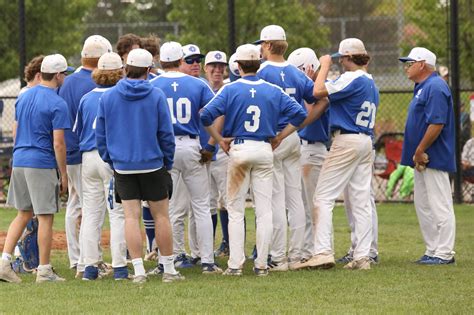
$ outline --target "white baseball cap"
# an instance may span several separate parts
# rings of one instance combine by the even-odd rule
[[[167,62],[171,62],[176,61],[182,59],[184,55],[183,52],[183,48],[180,43],[171,41],[172,42],[166,42],[161,46],[160,51],[160,61]]]
[[[399,58],[399,60],[403,62],[412,61],[424,61],[428,64],[434,67],[436,66],[436,56],[434,53],[427,49],[422,47],[414,47],[410,52],[408,56],[406,57]]]
[[[99,58],[98,65],[98,69],[101,70],[115,70],[123,68],[123,66],[121,58],[117,53],[111,52],[107,52]]]
[[[193,44],[189,44],[184,46],[183,45],[182,49],[184,53],[184,58],[185,58],[196,55],[200,56],[202,58],[206,57],[203,54],[202,55],[198,46]]]
[[[238,61],[243,61],[260,60],[260,51],[255,45],[249,44],[245,44],[238,47],[235,54],[235,60]]]
[[[205,65],[209,64],[210,63],[220,63],[227,64],[227,57],[225,53],[221,51],[211,51],[209,52],[208,52],[205,58]]]
[[[81,57],[86,58],[98,58],[107,52],[112,52],[112,47],[109,41],[104,37],[100,35],[92,35],[85,40],[81,54]]]
[[[131,66],[147,68],[153,66],[153,57],[150,52],[144,49],[138,48],[131,50],[129,54],[128,55],[126,63]]]
[[[235,76],[240,77],[240,73],[238,69],[238,66],[236,62],[236,53],[234,53],[229,59],[229,68],[231,73]]]
[[[367,54],[367,52],[363,43],[360,39],[354,38],[349,38],[342,40],[339,45],[339,49],[337,53],[333,54],[332,53],[332,57],[337,57],[353,55],[363,55]]]
[[[254,42],[254,44],[259,44],[265,41],[276,40],[286,40],[286,35],[284,30],[281,26],[275,25],[268,25],[263,28],[260,35],[260,39]]]
[[[65,58],[65,57],[60,54],[55,54],[51,55],[45,56],[41,64],[41,70],[39,70],[43,73],[56,73],[63,72],[68,70],[67,62]]]
[[[320,63],[313,49],[305,47],[301,48],[299,48],[294,51],[290,54],[288,58],[288,62],[298,68],[302,68],[303,67],[305,68],[310,67],[315,71],[319,68],[320,64]]]

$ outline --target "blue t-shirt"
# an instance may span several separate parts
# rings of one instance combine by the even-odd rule
[[[446,82],[434,73],[424,81],[415,85],[414,92],[414,96],[409,106],[403,146],[401,164],[414,167],[413,156],[427,129],[430,124],[440,124],[444,125],[443,129],[438,137],[426,151],[429,157],[428,168],[449,172],[456,172],[455,157],[455,128],[454,121],[453,102],[450,90]]]
[[[65,100],[68,106],[71,126],[74,124],[76,118],[80,100],[87,93],[96,87],[96,85],[91,76],[92,72],[93,71],[81,68],[81,70],[66,77],[63,84],[59,90],[58,94]],[[80,164],[82,160],[82,156],[79,149],[79,140],[77,134],[71,130],[67,130],[65,134],[67,150],[67,164],[70,165]]]
[[[95,131],[95,123],[99,106],[99,102],[100,98],[104,92],[109,88],[99,87],[94,89],[90,92],[84,95],[81,99],[78,110],[76,120],[73,131],[78,135],[80,143],[79,142],[80,152],[86,152],[91,151],[97,149]]]
[[[69,129],[71,126],[68,114],[68,109],[64,100],[56,94],[55,90],[42,85],[38,85],[28,90],[19,97],[15,105],[15,119],[17,122],[17,129],[13,155],[13,167],[23,167],[47,169],[53,169],[57,167],[53,143],[54,145],[53,130]]]
[[[334,81],[327,81],[325,84],[329,94],[330,105],[329,110],[329,122],[331,130],[336,130],[340,129],[357,133],[364,133],[373,137],[373,129],[375,122],[377,109],[379,104],[379,91],[371,75],[361,70],[356,71],[347,71]]]
[[[171,116],[175,135],[188,135],[199,136],[200,132],[199,115],[199,110],[207,104],[214,96],[214,94],[208,85],[200,79],[178,72],[167,72],[150,81],[152,85],[162,90],[166,96]]]
[[[310,79],[302,72],[297,68],[285,61],[280,63],[277,62],[265,61],[260,67],[257,73],[258,77],[266,81],[281,87],[286,93],[292,97],[299,103],[304,106],[303,100],[310,104],[315,102],[316,100],[313,95],[314,82]],[[282,130],[288,123],[287,117],[281,116],[278,125],[278,130]]]
[[[292,125],[299,126],[306,119],[306,114],[300,104],[286,94],[282,89],[255,76],[245,76],[245,77],[229,84],[225,85],[205,107],[201,113],[201,120],[205,126],[211,125],[216,118],[225,114],[225,120],[223,134],[224,137],[232,137],[260,141],[267,141],[276,135],[279,120],[281,116],[285,116]]]

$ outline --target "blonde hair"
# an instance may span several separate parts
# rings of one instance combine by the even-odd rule
[[[99,85],[110,86],[112,86],[116,84],[123,76],[123,69],[109,70],[103,70],[95,69],[92,73],[92,77],[95,83]]]
[[[268,41],[269,45],[270,43],[270,48],[269,50],[271,54],[278,55],[284,55],[288,47],[288,45],[287,41],[283,40],[274,40],[272,41]]]

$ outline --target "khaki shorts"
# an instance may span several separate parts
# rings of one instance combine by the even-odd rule
[[[58,173],[56,169],[42,169],[18,167],[14,167],[12,171],[7,199],[7,204],[14,207],[19,210],[32,211],[37,215],[46,214],[53,214],[59,212],[59,184]]]

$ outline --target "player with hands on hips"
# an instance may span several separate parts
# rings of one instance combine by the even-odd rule
[[[243,265],[245,261],[244,246],[244,234],[245,196],[251,182],[254,193],[256,209],[256,240],[258,256],[255,260],[254,271],[257,276],[268,276],[267,258],[273,230],[272,217],[272,208],[273,154],[269,140],[276,135],[279,116],[286,116],[289,121],[287,128],[298,126],[305,120],[306,114],[300,105],[280,88],[257,77],[256,72],[260,65],[260,51],[253,45],[247,44],[239,47],[236,52],[236,58],[242,78],[234,82],[225,85],[201,112],[201,120],[209,133],[229,155],[227,186],[227,203],[229,218],[229,228],[230,256],[227,269],[223,275],[236,276],[242,275]],[[225,119],[222,136],[213,123],[215,119],[225,115]]]

